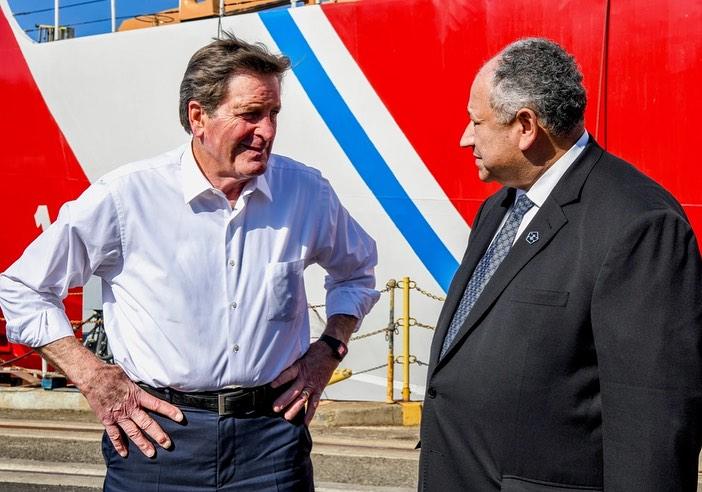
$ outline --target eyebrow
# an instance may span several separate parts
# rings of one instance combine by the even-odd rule
[[[264,103],[254,102],[250,102],[242,105],[238,106],[238,109],[245,111],[257,110],[268,107],[268,104]],[[282,105],[273,105],[272,108],[276,110],[280,110]]]

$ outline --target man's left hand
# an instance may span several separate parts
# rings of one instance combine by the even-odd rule
[[[323,391],[330,379],[339,362],[334,356],[332,350],[326,343],[318,341],[311,344],[306,353],[270,383],[273,388],[292,382],[290,386],[274,403],[273,408],[275,412],[284,412],[284,418],[290,422],[307,404],[305,416],[305,425],[309,425],[314,415]],[[345,315],[335,315],[330,317],[324,333],[347,343],[357,324],[357,318]]]

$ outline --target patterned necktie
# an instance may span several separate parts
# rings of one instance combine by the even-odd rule
[[[468,283],[458,307],[454,315],[443,343],[440,359],[444,356],[483,290],[501,263],[510,251],[520,224],[524,215],[535,204],[523,193],[517,200],[509,216],[498,234],[477,265]]]

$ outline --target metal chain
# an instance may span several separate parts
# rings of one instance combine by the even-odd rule
[[[354,376],[357,375],[365,373],[374,371],[382,368],[387,367],[388,364],[386,363],[381,365],[367,369],[360,371],[352,371]]]
[[[409,359],[409,364],[416,364],[419,366],[426,366],[429,364],[425,362],[420,360],[414,355],[410,354]],[[394,362],[399,365],[402,365],[404,362],[404,357],[403,355],[399,355],[395,358]]]
[[[396,282],[396,286],[399,288],[403,289],[404,287],[404,280],[399,280]],[[416,282],[410,279],[408,287],[410,289],[414,289],[416,286]]]
[[[395,361],[394,362],[399,365],[405,364],[404,363],[404,357],[403,355],[399,355],[395,357]],[[410,354],[409,357],[408,363],[411,364],[418,362],[416,356]]]
[[[390,328],[390,327],[387,328],[387,332],[385,338],[387,342],[389,339],[389,335],[392,331],[395,335],[399,335],[399,327],[400,325],[398,321],[397,321],[393,324],[394,328]]]
[[[386,327],[375,331],[352,337],[351,337],[350,341],[354,341],[370,337],[381,333],[385,333],[390,331],[394,331],[394,329]]]
[[[413,282],[410,282],[410,289],[411,288],[412,288],[416,290],[422,294],[430,298],[438,301],[443,302],[446,300],[445,297],[440,296],[436,295],[424,290],[417,285]],[[411,285],[413,283],[415,285]]]
[[[401,317],[397,319],[396,324],[399,326],[403,326],[404,324],[404,318]],[[416,320],[416,319],[410,317],[409,320],[409,326],[413,326],[417,323]]]
[[[416,326],[432,330],[436,329],[435,328],[434,326],[425,324],[417,321],[415,318],[410,317],[409,320],[409,327]],[[398,326],[402,326],[404,322],[404,318],[399,318],[396,322],[397,327]]]
[[[103,326],[103,316],[101,308],[100,310],[94,310],[94,314],[85,320],[76,322],[74,321],[70,321],[74,326],[74,331],[89,323],[93,323],[94,327]]]
[[[317,310],[318,307],[322,307],[320,306],[315,306],[309,305],[309,307],[317,318],[319,322],[323,323],[321,324],[326,324],[326,320],[324,318]]]
[[[92,321],[89,319],[85,320],[69,320],[69,322],[72,326],[74,330],[74,331],[80,328],[85,324]],[[5,322],[7,321],[4,317],[0,317],[0,321]]]
[[[14,358],[7,361],[0,359],[0,367],[3,367],[11,365],[16,362],[29,356],[37,352],[33,349],[28,352],[24,354]]]
[[[424,324],[415,320],[414,326],[416,326],[427,329],[431,330],[435,330],[436,327],[431,325]]]

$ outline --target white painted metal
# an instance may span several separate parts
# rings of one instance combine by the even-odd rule
[[[291,12],[292,17],[304,35],[334,85],[390,167],[393,173],[423,215],[436,231],[457,261],[462,258],[470,229],[443,191],[392,117],[321,10],[317,8],[301,8]],[[432,289],[438,287],[432,280]]]
[[[116,30],[116,0],[110,0],[111,16],[111,32],[115,32]]]
[[[59,39],[59,0],[54,0],[54,31],[53,40],[55,41]]]

